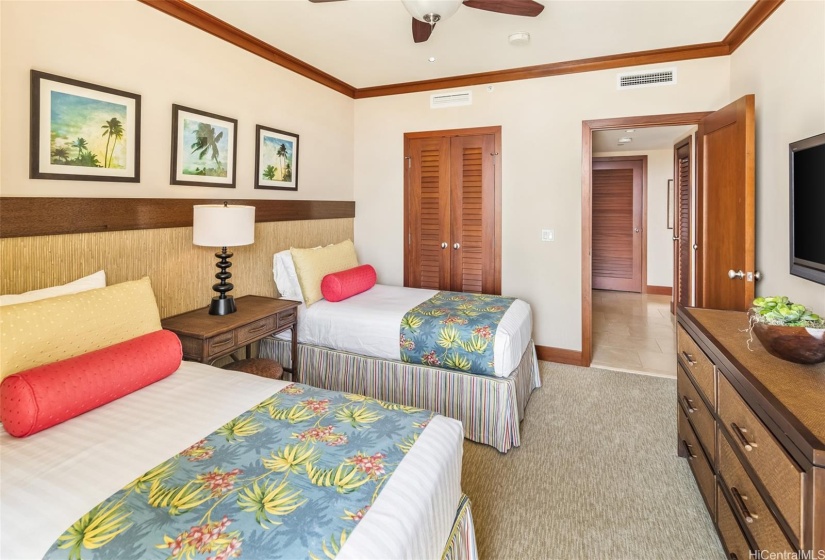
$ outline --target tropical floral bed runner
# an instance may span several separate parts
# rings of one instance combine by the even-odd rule
[[[75,522],[49,549],[46,558],[192,559],[269,558],[333,559],[435,413],[383,402],[362,396],[328,391],[293,383],[138,478]]]
[[[479,374],[494,375],[494,342],[499,322],[516,298],[455,292],[439,292],[431,298],[408,311],[402,319],[400,330],[401,359],[406,362],[422,364]]]

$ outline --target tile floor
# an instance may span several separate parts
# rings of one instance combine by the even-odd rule
[[[670,296],[649,295],[635,293],[593,290],[593,355],[592,366],[629,372],[668,377],[675,377],[676,361],[676,319],[670,312]]]

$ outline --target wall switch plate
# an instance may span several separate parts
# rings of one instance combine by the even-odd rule
[[[552,241],[554,240],[554,230],[552,229],[542,229],[541,232],[541,239],[543,242]]]

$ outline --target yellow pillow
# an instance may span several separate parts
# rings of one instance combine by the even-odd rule
[[[140,280],[118,284],[103,288],[26,303],[0,307],[0,380],[13,373],[77,356],[134,338],[161,329],[159,313],[149,277]]]
[[[290,251],[305,303],[307,307],[324,298],[321,292],[321,283],[325,275],[359,266],[353,243],[350,239],[346,241],[321,248],[311,249],[301,249],[291,248]]]

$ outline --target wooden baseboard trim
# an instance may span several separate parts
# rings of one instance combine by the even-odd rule
[[[584,365],[583,362],[582,352],[574,350],[537,345],[536,346],[536,352],[539,360],[547,361],[565,364],[580,366]]]
[[[646,289],[648,294],[653,295],[659,295],[672,296],[672,287],[668,286],[656,286],[648,285]]]
[[[188,227],[192,226],[193,204],[220,204],[227,200],[230,204],[252,205],[256,207],[256,222],[297,221],[322,219],[355,218],[355,201],[278,200],[264,199],[186,199],[152,198],[139,199],[125,198],[66,198],[0,197],[0,238],[131,230]]]

